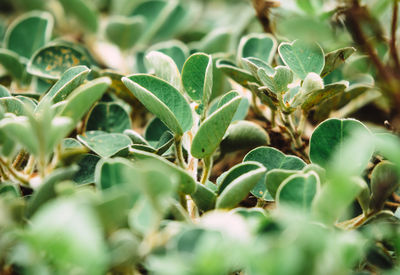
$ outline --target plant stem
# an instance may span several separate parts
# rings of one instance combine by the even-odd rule
[[[211,156],[207,157],[206,156],[203,160],[203,170],[200,182],[201,184],[205,185],[211,173],[211,171],[213,160]]]
[[[178,164],[181,168],[185,169],[187,168],[186,165],[183,155],[182,146],[182,136],[175,135],[177,136],[174,137],[175,151],[176,159]]]
[[[8,170],[8,171],[12,176],[23,184],[26,185],[28,185],[28,179],[23,176],[25,175],[20,174],[18,171],[14,170],[14,168],[8,163],[1,158],[0,159],[0,165],[1,165]]]
[[[25,167],[24,172],[26,175],[30,175],[32,172],[34,167],[35,161],[35,157],[34,159],[33,155],[30,155],[27,163]]]
[[[27,153],[23,150],[21,150],[15,159],[12,165],[13,165],[14,168],[18,170],[20,167],[23,161],[26,154]]]
[[[390,49],[390,53],[392,57],[394,64],[395,69],[398,71],[400,70],[400,64],[399,57],[397,52],[396,43],[396,35],[398,16],[398,0],[393,0],[392,18],[391,29]]]

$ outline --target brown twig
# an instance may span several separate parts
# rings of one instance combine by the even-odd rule
[[[257,15],[258,19],[263,27],[264,31],[268,33],[273,33],[273,29],[270,18],[269,17],[271,8],[277,7],[281,4],[280,3],[276,1],[258,0],[252,0],[252,3]]]
[[[390,53],[392,57],[394,64],[395,69],[398,71],[400,70],[400,63],[396,45],[396,33],[397,29],[398,13],[398,0],[393,0],[392,18],[391,29],[390,49]]]

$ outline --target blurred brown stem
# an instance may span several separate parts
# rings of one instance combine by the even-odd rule
[[[392,57],[394,64],[394,66],[396,70],[400,70],[400,63],[396,45],[396,33],[397,29],[398,13],[398,0],[393,0],[392,18],[391,29],[390,49],[390,53]]]

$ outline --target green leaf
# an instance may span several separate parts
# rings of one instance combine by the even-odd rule
[[[369,136],[371,135],[369,130],[359,121],[352,119],[328,119],[317,126],[312,135],[310,141],[310,160],[315,163],[325,168],[329,166],[333,160],[333,155],[343,149],[341,148],[349,137],[357,131],[359,131]],[[360,163],[354,163],[354,166],[358,167],[358,169],[364,169],[373,153],[370,152],[369,156]]]
[[[106,38],[119,47],[120,49],[125,50],[132,48],[136,44],[143,32],[145,21],[143,17],[139,16],[126,17],[122,16],[114,16],[109,19],[105,28],[105,34]]]
[[[265,62],[262,60],[257,58],[251,57],[247,57],[249,58],[242,58],[241,62],[243,67],[250,72],[251,72],[252,75],[259,80],[258,71],[260,68],[264,69],[268,76],[269,75],[273,75],[275,72],[274,68],[273,68]]]
[[[221,174],[222,178],[220,181],[218,185],[217,194],[220,195],[224,190],[226,188],[237,178],[244,174],[263,167],[258,162],[248,161],[250,162],[240,163],[234,166],[222,175]]]
[[[315,43],[310,44],[300,40],[297,40],[291,43],[281,43],[278,50],[281,57],[283,61],[299,78],[304,80],[308,73],[313,72],[320,75],[323,69],[325,64],[324,53],[320,46]]]
[[[52,103],[56,103],[65,100],[68,95],[76,88],[82,84],[85,80],[90,71],[86,66],[77,66],[69,69],[63,73],[61,77],[51,88],[41,100],[38,105],[37,109],[40,109],[41,103],[47,101],[51,101]]]
[[[4,48],[0,48],[0,64],[5,68],[7,72],[9,72],[11,76],[21,81],[25,73],[25,68],[20,59],[18,55],[12,51],[8,50]]]
[[[161,121],[166,124],[169,129],[177,135],[181,135],[192,127],[193,120],[192,117],[192,113],[189,105],[185,98],[172,86],[163,80],[153,76],[142,74],[137,74],[129,77],[125,77],[122,79],[124,83],[130,90],[141,102],[148,110],[160,118]]]
[[[53,18],[50,13],[46,12],[33,11],[19,17],[11,24],[6,33],[4,40],[5,49],[6,48],[27,59],[29,59],[35,51],[45,45],[50,40],[53,27]]]
[[[290,84],[293,80],[293,72],[288,68],[284,66],[279,66],[275,68],[275,73],[272,75],[268,75],[266,70],[262,68],[258,69],[258,74],[259,78],[264,85],[272,92],[276,94],[285,93],[288,89],[288,84]]]
[[[99,22],[99,16],[98,12],[94,6],[92,2],[88,1],[78,0],[59,0],[62,5],[67,13],[73,16],[82,24],[84,28],[91,32],[96,32],[98,28]]]
[[[309,93],[305,93],[297,96],[303,98],[298,101],[303,101],[301,104],[301,108],[306,112],[313,108],[313,107],[317,106],[324,101],[334,97],[343,93],[347,87],[347,85],[346,84],[338,83],[334,83],[327,85],[322,89],[315,90]],[[297,98],[295,96],[293,107],[296,107],[296,102]]]
[[[178,5],[178,2],[174,0],[170,1],[154,0],[149,1],[141,2],[135,8],[131,14],[135,16],[139,15],[144,17],[146,23],[143,32],[140,42],[147,43],[153,38],[166,22],[170,15]]]
[[[159,141],[164,133],[169,130],[168,128],[159,118],[155,117],[147,124],[144,135],[145,140],[149,142],[149,144],[153,146],[154,148],[159,142]]]
[[[205,212],[214,209],[216,201],[217,196],[214,192],[204,185],[199,183],[196,183],[196,190],[191,196],[196,205],[200,210]]]
[[[226,103],[205,120],[203,122],[200,126],[192,142],[191,153],[194,157],[198,158],[202,158],[206,157],[211,156],[220,143],[239,105],[241,98],[240,96],[237,96]]]
[[[291,176],[299,173],[300,172],[295,170],[279,169],[274,169],[266,173],[265,182],[267,190],[272,197],[272,198],[276,198],[276,194],[279,187],[283,182],[286,179]]]
[[[394,164],[387,161],[381,161],[373,170],[371,176],[371,192],[370,209],[377,212],[383,209],[385,201],[389,198],[394,191],[399,187],[400,179],[398,169]]]
[[[321,77],[324,77],[333,71],[346,61],[346,59],[350,57],[356,50],[355,48],[351,47],[347,47],[345,48],[339,49],[332,52],[326,54],[325,57],[325,65],[323,70],[321,73]]]
[[[131,187],[131,188],[129,193],[134,192],[129,195],[134,195],[136,187],[132,183],[134,181],[139,182],[143,180],[143,178],[137,172],[133,167],[133,163],[126,159],[120,158],[116,158],[108,159],[100,159],[95,168],[95,181],[96,187],[100,190],[107,190],[116,187]],[[130,177],[131,173],[135,174],[135,177]],[[135,200],[138,198],[133,198],[131,199]],[[139,180],[137,179],[139,176]]]
[[[81,158],[77,163],[79,167],[79,169],[72,179],[74,181],[78,184],[80,185],[89,184],[95,183],[95,175],[94,177],[96,165],[100,159],[98,156],[91,154],[84,154]]]
[[[0,84],[0,98],[7,97],[11,97],[11,94],[6,87]]]
[[[233,38],[233,30],[223,27],[212,30],[206,35],[197,43],[196,48],[203,52],[210,54],[214,54],[218,53],[229,52],[232,46]]]
[[[258,124],[248,121],[244,120],[240,120],[232,123],[228,128],[226,132],[225,136],[221,142],[220,146],[222,152],[227,153],[237,151],[235,150],[252,149],[261,146],[268,145],[270,141],[268,133],[260,126]]]
[[[243,37],[240,41],[238,51],[238,57],[240,61],[242,58],[246,58],[251,57],[257,58],[267,63],[267,64],[271,64],[277,48],[277,41],[272,35],[268,34],[250,34]]]
[[[29,244],[35,250],[31,251],[36,255],[42,254],[46,262],[50,263],[55,272],[61,274],[68,274],[71,270],[72,266],[84,274],[100,275],[105,273],[107,268],[107,247],[105,243],[102,230],[96,214],[86,201],[75,198],[62,198],[50,202],[43,206],[31,219],[25,234],[25,243]]]
[[[155,51],[151,51],[146,55],[145,60],[145,64],[149,71],[153,71],[156,76],[164,80],[173,86],[179,91],[181,91],[181,78],[179,70],[173,59],[167,55],[163,53]]]
[[[127,129],[122,132],[126,135],[132,140],[133,144],[147,145],[150,146],[148,142],[138,133],[135,131],[131,129]]]
[[[25,115],[27,114],[27,112],[25,104],[19,99],[15,97],[10,96],[8,97],[1,97],[0,100],[0,105],[2,108],[4,113],[12,113],[18,116]]]
[[[315,172],[309,172],[308,174],[302,175],[293,175],[284,180],[284,181],[279,187],[276,194],[276,200],[278,204],[286,204],[301,208],[306,210],[311,208],[311,204],[319,189],[320,182],[318,176]]]
[[[26,215],[29,218],[43,205],[47,202],[56,197],[56,193],[55,186],[60,182],[66,180],[72,179],[75,174],[78,170],[78,166],[72,166],[70,167],[57,169],[45,178],[39,188],[39,189],[34,192],[28,203]]]
[[[233,80],[239,84],[243,86],[246,86],[248,82],[257,82],[257,79],[246,71],[236,66],[235,64],[228,60],[221,59],[217,61],[216,66],[219,69],[225,74]]]
[[[192,176],[188,174],[185,170],[175,165],[161,157],[154,154],[134,149],[130,149],[131,157],[136,160],[152,160],[162,167],[169,171],[175,175],[178,181],[178,190],[183,193],[188,194],[193,194],[196,190],[196,183]]]
[[[24,145],[27,150],[34,155],[38,155],[39,151],[39,147],[38,140],[34,137],[32,137],[32,129],[30,124],[28,118],[24,116],[19,117],[2,119],[0,123],[0,129],[5,133],[11,138],[17,141],[21,144]]]
[[[122,150],[132,145],[132,141],[125,135],[117,133],[107,133],[100,131],[90,131],[85,133],[87,136],[78,135],[77,139],[94,152],[103,158],[107,158],[113,156]]]
[[[84,52],[82,52],[76,48],[71,47],[63,44],[54,44],[49,46],[46,46],[36,51],[30,60],[27,67],[27,71],[32,75],[47,79],[56,80],[60,79],[63,73],[67,71],[69,68],[80,65],[90,67],[90,61]]]
[[[109,102],[107,103],[100,103],[96,105],[93,109],[90,114],[87,122],[86,131],[97,130],[103,131],[111,133],[122,133],[126,129],[131,129],[131,123],[129,115],[122,106],[116,103]]]
[[[208,103],[211,96],[212,90],[212,85],[213,71],[212,73],[213,62],[211,56],[207,55],[203,53],[197,53],[190,56],[186,61],[183,67],[182,72],[182,83],[187,93],[193,100],[201,103],[206,106]]]
[[[265,174],[266,168],[262,167],[255,170],[245,173],[238,177],[227,186],[218,197],[216,203],[216,208],[223,209],[228,209],[233,208],[244,199],[247,195],[254,187],[260,179]]]
[[[274,169],[299,170],[303,169],[305,165],[306,165],[304,161],[297,157],[293,156],[289,156],[284,154],[280,151],[274,148],[265,146],[263,147],[259,147],[251,151],[244,157],[243,161],[256,161],[262,164],[269,171]],[[259,198],[268,199],[273,199],[267,191],[265,183],[265,177],[263,177],[257,184],[253,190],[251,191],[253,195]]]
[[[67,102],[58,115],[68,117],[73,120],[75,126],[89,110],[94,103],[101,98],[111,83],[111,80],[107,77],[102,77],[86,83],[80,86],[71,93],[67,98]]]
[[[189,55],[189,50],[187,46],[183,43],[177,40],[173,40],[171,41],[163,42],[152,45],[148,50],[148,52],[155,51],[157,51],[165,54],[172,58],[176,64],[179,70],[181,72],[185,62]]]

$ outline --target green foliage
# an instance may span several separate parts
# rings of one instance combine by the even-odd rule
[[[400,61],[397,55],[397,1],[349,1],[344,4],[337,1],[305,0],[273,1],[218,0],[90,0],[1,0],[0,5],[0,274],[279,274],[397,274],[400,267],[399,194],[400,152],[398,94]]]

